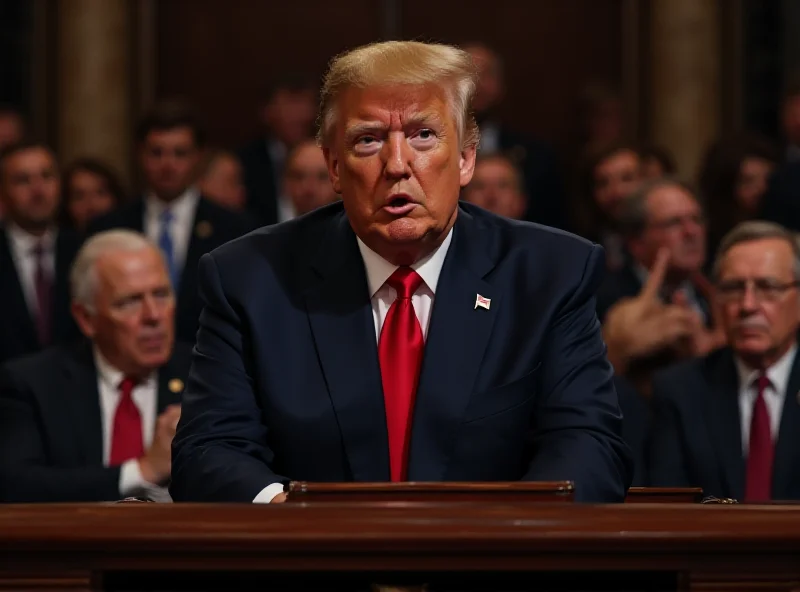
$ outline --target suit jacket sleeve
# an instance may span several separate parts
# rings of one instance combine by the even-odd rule
[[[48,464],[44,442],[43,425],[35,403],[33,394],[25,384],[25,378],[6,368],[0,377],[0,476],[0,502],[75,502],[114,501],[121,498],[119,490],[120,468],[96,466],[55,467]]]
[[[227,300],[213,254],[207,254],[201,259],[199,269],[199,288],[204,307],[200,317],[194,356],[182,402],[182,415],[173,444],[173,461],[170,493],[175,501],[251,502],[263,488],[273,483],[287,481],[284,477],[274,474],[270,467],[274,455],[267,445],[268,435],[245,358],[249,349],[246,323]]]
[[[623,501],[631,481],[633,468],[629,450],[622,438],[621,415],[616,392],[612,381],[613,371],[606,357],[606,352],[595,310],[594,295],[603,273],[604,259],[602,248],[594,246],[587,260],[582,277],[574,290],[565,299],[547,337],[540,370],[541,400],[532,419],[535,451],[525,478],[529,480],[574,480],[577,500],[593,502]]]
[[[674,398],[670,396],[670,382],[668,378],[657,375],[653,382],[652,402],[653,406],[653,420],[651,428],[649,452],[649,473],[650,485],[658,487],[691,487],[690,480],[683,459],[683,440],[679,409]]]

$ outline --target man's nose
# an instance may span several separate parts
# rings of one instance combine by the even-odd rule
[[[403,132],[391,132],[388,136],[384,148],[386,155],[384,171],[387,178],[407,178],[410,174],[409,160],[411,155],[411,149]]]

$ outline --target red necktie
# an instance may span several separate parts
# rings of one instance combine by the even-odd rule
[[[397,291],[397,296],[385,318],[379,341],[379,355],[388,431],[391,478],[394,482],[406,480],[411,426],[411,418],[424,348],[423,334],[411,301],[412,296],[422,283],[422,279],[413,269],[402,267],[396,270],[386,283]]]
[[[756,502],[769,501],[771,498],[774,449],[769,417],[764,396],[765,389],[770,385],[770,381],[765,375],[761,375],[756,381],[758,393],[753,408],[747,463],[745,502]]]
[[[41,345],[45,346],[49,344],[51,340],[51,329],[52,287],[48,271],[45,269],[44,260],[45,250],[42,244],[38,243],[33,249],[33,254],[35,259],[34,282],[38,312],[36,319],[37,334]]]
[[[114,419],[111,448],[109,459],[109,466],[118,466],[128,460],[141,457],[144,452],[141,415],[132,398],[132,392],[136,382],[130,378],[124,378],[120,384],[120,397],[115,414]]]

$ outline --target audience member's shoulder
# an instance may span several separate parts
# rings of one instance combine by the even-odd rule
[[[585,257],[593,247],[593,243],[586,239],[561,229],[521,220],[512,220],[492,213],[472,204],[461,202],[461,208],[474,219],[477,224],[497,231],[505,247],[515,249],[530,249],[539,253],[546,252],[551,256],[555,254],[581,254]]]
[[[675,363],[659,371],[654,375],[653,384],[659,392],[669,394],[674,397],[679,397],[692,390],[685,388],[686,384],[694,381],[701,380],[708,370],[718,365],[724,357],[729,356],[729,350],[723,348],[710,353],[706,357],[691,358]]]
[[[17,379],[26,379],[34,377],[48,376],[52,374],[54,370],[63,365],[64,361],[71,356],[74,345],[59,345],[50,347],[38,352],[25,355],[6,361],[2,366],[2,370],[4,374],[15,377]]]
[[[344,214],[344,209],[340,201],[336,203],[320,208],[300,217],[285,222],[261,227],[212,251],[215,260],[235,261],[253,254],[265,255],[271,258],[275,256],[282,257],[292,255],[296,256],[311,249],[318,244],[327,227],[339,220]]]
[[[109,212],[98,217],[91,222],[87,228],[86,235],[91,236],[97,233],[119,228],[133,228],[137,225],[136,214],[142,207],[138,200],[136,200],[122,205]],[[138,221],[138,225],[141,225],[142,221]]]

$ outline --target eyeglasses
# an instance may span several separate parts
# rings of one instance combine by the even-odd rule
[[[752,286],[753,294],[756,299],[760,301],[776,301],[788,290],[796,287],[800,285],[800,281],[795,280],[794,282],[783,283],[773,279],[765,278],[759,278],[748,280],[731,280],[719,282],[716,287],[717,295],[721,300],[728,302],[740,301],[745,296],[748,286]]]

